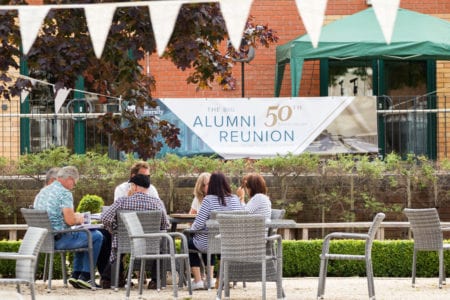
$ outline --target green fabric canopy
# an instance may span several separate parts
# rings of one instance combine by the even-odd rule
[[[407,59],[425,59],[450,60],[450,22],[434,17],[404,9],[399,9],[397,15],[391,43],[387,45],[372,7],[355,14],[333,22],[323,27],[317,49],[313,47],[308,34],[304,35],[276,48],[276,63],[275,96],[279,96],[286,63],[290,63],[291,71],[291,96],[298,96],[302,74],[303,61],[326,58],[339,59],[363,58],[372,59],[382,58]]]

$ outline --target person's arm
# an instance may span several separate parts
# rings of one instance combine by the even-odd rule
[[[83,214],[75,213],[73,209],[74,208],[70,208],[66,207],[61,209],[63,210],[62,211],[65,223],[70,226],[83,224],[84,220],[84,218]]]
[[[239,198],[241,203],[244,205],[245,205],[245,190],[242,186],[240,187],[236,190],[236,194]]]
[[[196,230],[201,230],[205,228],[206,226],[206,221],[209,219],[211,207],[210,200],[208,196],[206,196],[203,200],[202,205],[191,227],[191,229]]]
[[[197,197],[193,197],[195,198],[193,199],[189,213],[190,214],[197,214],[198,212],[199,202]]]
[[[101,221],[103,225],[104,225],[106,229],[112,232],[116,223],[116,213],[120,206],[120,198],[119,197],[118,201],[114,202],[103,214],[102,212]]]

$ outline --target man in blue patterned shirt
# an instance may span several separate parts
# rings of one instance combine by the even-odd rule
[[[68,229],[72,226],[84,223],[84,215],[74,212],[73,196],[71,191],[74,187],[79,178],[78,170],[72,166],[67,166],[62,168],[58,171],[56,180],[42,189],[35,198],[34,209],[47,210],[53,230],[60,230]],[[91,289],[89,257],[88,252],[76,252],[74,256],[73,269],[72,275],[69,281],[75,288],[82,288]],[[55,236],[55,249],[63,249],[88,248],[88,240],[87,233],[82,231],[75,231],[62,234]],[[98,230],[92,230],[91,232],[93,247],[94,265],[96,264],[102,243],[103,235]]]
[[[104,226],[108,230],[113,234],[112,243],[112,248],[110,258],[110,264],[113,264],[117,258],[118,239],[114,232],[117,227],[117,211],[124,210],[142,211],[147,210],[161,210],[161,230],[167,230],[171,224],[162,201],[158,198],[148,195],[148,190],[150,186],[150,179],[148,175],[138,174],[129,179],[130,187],[129,196],[119,198],[103,213],[101,219]],[[102,275],[102,287],[107,288],[110,283],[110,267],[108,267],[106,271]],[[149,284],[149,288],[156,288],[156,267],[153,263],[151,272],[152,280]]]

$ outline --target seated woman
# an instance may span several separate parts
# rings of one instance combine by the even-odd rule
[[[224,174],[220,172],[215,172],[211,174],[206,197],[204,198],[200,209],[194,222],[191,227],[192,230],[202,230],[206,229],[206,222],[210,217],[212,211],[219,211],[242,210],[243,208],[238,197],[231,193],[231,189]],[[196,253],[190,253],[189,256],[192,272],[194,279],[192,285],[192,289],[204,289],[205,287],[204,283],[201,277],[200,267],[201,263],[200,259]],[[195,250],[206,253],[208,244],[208,237],[207,233],[195,233],[188,243],[189,248]],[[211,259],[211,268],[210,273],[212,277],[215,261],[214,256]],[[205,262],[206,260],[206,254],[202,256]]]
[[[259,174],[255,173],[251,173],[244,177],[241,185],[238,189],[236,193],[240,198],[241,203],[244,205],[244,209],[251,214],[256,214],[265,216],[266,222],[271,220],[271,202],[267,194],[267,188],[266,183],[263,177]],[[249,195],[250,199],[246,205],[245,203],[245,192]]]
[[[194,193],[194,198],[191,205],[191,210],[190,208],[189,214],[197,214],[202,204],[203,200],[207,193],[208,189],[209,180],[211,175],[209,172],[203,172],[198,177],[195,185],[193,195]]]

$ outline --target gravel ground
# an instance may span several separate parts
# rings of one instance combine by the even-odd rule
[[[438,278],[417,278],[416,287],[412,289],[410,278],[375,278],[375,290],[377,299],[409,299],[413,300],[430,299],[450,299],[450,284],[441,289],[437,288]],[[54,288],[50,294],[46,292],[44,284],[40,281],[36,282],[37,292],[36,300],[61,300],[120,300],[125,299],[125,290],[121,289],[118,293],[111,290],[78,290],[71,287],[64,288],[61,281],[51,281]],[[324,300],[337,300],[368,299],[366,278],[353,277],[349,278],[341,278],[329,277],[327,281]],[[285,278],[282,283],[288,299],[316,299],[318,278]],[[230,291],[230,298],[238,300],[261,299],[261,283],[247,283],[247,290],[243,289],[241,282],[237,287]],[[0,291],[0,300],[15,300],[30,299],[28,287],[22,287],[23,296],[17,294],[13,285],[5,285]],[[215,298],[215,290],[208,291],[204,290],[194,292],[191,298],[185,289],[179,291],[179,299],[185,300],[189,299],[208,300]],[[158,292],[159,291],[145,289],[143,293],[143,299],[172,299],[172,286]],[[276,290],[275,283],[267,283],[267,299],[276,299]],[[130,299],[138,299],[138,291],[136,287],[132,289]]]

